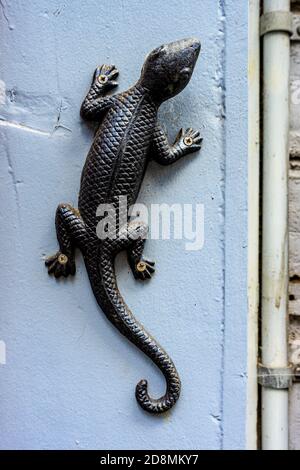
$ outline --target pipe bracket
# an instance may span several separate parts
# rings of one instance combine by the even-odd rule
[[[293,17],[290,12],[282,11],[275,11],[273,12],[269,12],[265,13],[261,16],[260,23],[260,35],[263,36],[271,32],[278,31],[285,32],[292,36],[293,34]]]
[[[288,389],[292,386],[294,375],[293,367],[291,366],[286,367],[282,368],[270,368],[259,364],[258,369],[258,383],[262,386],[267,388],[283,390]]]
[[[293,382],[296,383],[300,383],[300,367],[299,365],[295,367],[294,372]]]
[[[294,14],[293,17],[293,34],[291,38],[291,41],[295,41],[299,42],[300,40],[300,15],[298,14]]]

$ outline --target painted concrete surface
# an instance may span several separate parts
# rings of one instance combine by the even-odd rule
[[[6,349],[6,365],[0,363],[0,448],[39,449],[115,449],[197,449],[244,448],[246,423],[247,253],[247,79],[247,2],[209,0],[127,1],[31,0],[27,2],[2,0],[1,5],[0,159],[1,305],[0,338]],[[80,104],[89,86],[93,71],[99,63],[115,63],[120,71],[120,89],[125,89],[137,79],[146,53],[161,43],[188,36],[200,37],[202,52],[191,83],[181,94],[162,107],[161,116],[172,139],[181,126],[200,128],[204,138],[203,150],[168,168],[150,164],[139,199],[145,203],[184,203],[203,204],[205,209],[205,242],[201,251],[185,251],[185,240],[148,240],[146,254],[157,262],[157,271],[150,283],[142,284],[133,280],[124,255],[119,257],[117,265],[119,285],[126,301],[137,316],[172,356],[182,379],[182,396],[172,412],[162,417],[147,416],[136,404],[134,393],[136,383],[142,378],[148,378],[152,395],[163,393],[165,384],[159,371],[110,325],[99,310],[91,292],[82,259],[78,254],[76,277],[58,282],[49,278],[43,264],[45,256],[57,249],[53,215],[59,201],[76,204],[81,170],[94,130],[79,118]]]

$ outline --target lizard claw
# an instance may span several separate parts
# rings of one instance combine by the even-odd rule
[[[55,278],[58,278],[62,276],[66,277],[71,274],[71,275],[75,275],[76,269],[74,259],[70,259],[68,256],[58,251],[55,255],[51,256],[45,260],[45,264],[48,269],[48,274],[54,274]]]
[[[102,65],[97,67],[94,74],[94,81],[96,84],[106,88],[106,89],[110,89],[116,87],[118,84],[118,82],[114,80],[116,79],[119,73],[115,66],[111,65],[104,64]]]
[[[189,153],[194,152],[201,149],[203,139],[201,136],[199,131],[195,131],[194,129],[190,128],[189,128],[185,131],[181,128],[176,138],[175,143],[179,145],[184,151],[185,153]]]
[[[135,267],[134,274],[137,279],[143,280],[150,279],[154,273],[155,271],[155,267],[154,269],[155,263],[153,262],[142,258],[136,263]]]

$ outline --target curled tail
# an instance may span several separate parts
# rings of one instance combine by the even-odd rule
[[[162,413],[172,408],[175,404],[180,396],[181,384],[178,373],[172,361],[166,352],[160,348],[161,353],[158,360],[153,360],[163,373],[166,379],[167,385],[166,393],[158,399],[151,398],[148,393],[148,385],[147,380],[141,380],[136,387],[136,398],[141,407],[148,412],[156,414]]]
[[[89,275],[94,293],[99,304],[104,313],[114,326],[125,336],[151,359],[156,364],[163,374],[166,380],[166,392],[161,398],[155,399],[150,397],[148,391],[148,385],[146,380],[141,380],[136,387],[136,398],[140,406],[149,413],[158,414],[162,413],[172,408],[179,398],[181,387],[180,377],[172,360],[166,352],[144,328],[142,324],[138,322],[124,301],[117,287],[114,269],[114,264],[112,256],[101,250],[100,258],[97,263],[94,261],[92,267],[87,264]]]

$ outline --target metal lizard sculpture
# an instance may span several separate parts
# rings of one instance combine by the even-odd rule
[[[127,213],[127,224],[121,228],[117,223],[118,236],[114,238],[99,239],[96,232],[97,222],[97,209],[100,204],[111,204],[118,211],[119,196],[126,196],[130,208],[136,201],[148,162],[151,158],[163,165],[172,164],[183,156],[200,149],[202,140],[200,133],[190,128],[185,131],[181,129],[173,145],[169,144],[165,134],[157,122],[157,111],[162,102],[178,94],[189,82],[200,51],[200,42],[195,39],[184,39],[157,48],[147,56],[138,82],[126,92],[105,97],[106,92],[117,86],[118,70],[112,65],[102,65],[96,69],[91,87],[81,107],[81,117],[87,120],[102,122],[97,131],[82,172],[78,210],[67,204],[59,204],[56,213],[56,227],[59,250],[56,254],[45,261],[49,274],[53,273],[56,278],[75,274],[75,246],[82,252],[92,289],[99,305],[112,324],[155,363],[165,376],[167,386],[165,394],[159,399],[152,399],[147,392],[147,380],[141,380],[136,387],[136,398],[141,407],[148,412],[158,414],[169,410],[179,398],[181,385],[179,376],[172,360],[164,350],[136,319],[125,303],[117,287],[114,264],[115,257],[122,249],[127,251],[129,263],[135,278],[142,280],[150,278],[154,271],[154,263],[143,258],[143,252],[147,230],[146,224],[131,220]]]

